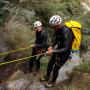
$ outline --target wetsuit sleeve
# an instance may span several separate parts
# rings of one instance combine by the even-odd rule
[[[64,34],[63,34],[65,39],[64,44],[64,48],[53,50],[54,53],[58,53],[63,52],[69,50],[70,50],[73,40],[74,37],[73,36],[72,32],[70,30],[66,30],[68,31],[64,32]]]

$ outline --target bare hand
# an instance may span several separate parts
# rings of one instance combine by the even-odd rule
[[[50,47],[49,46],[48,51],[52,50],[52,47]]]
[[[48,51],[47,50],[46,54],[51,55],[52,54],[52,50]]]
[[[47,52],[46,53],[46,54],[51,55],[53,51],[52,48],[53,47],[49,47]]]

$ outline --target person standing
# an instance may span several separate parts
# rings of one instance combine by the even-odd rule
[[[33,46],[32,52],[32,56],[42,53],[45,53],[47,51],[48,45],[48,39],[47,41],[48,35],[47,34],[43,28],[42,23],[40,21],[36,21],[34,24],[35,33],[36,37],[35,44]],[[34,66],[34,62],[35,62],[36,68],[35,72],[37,72],[35,73],[39,72],[40,68],[40,59],[44,56],[42,55],[38,56],[36,56],[31,58],[29,62],[29,70],[31,73]]]
[[[41,81],[48,81],[48,84],[47,82],[46,87],[49,87],[47,88],[54,86],[56,82],[57,76],[58,78],[59,70],[65,63],[68,59],[72,48],[72,44],[74,39],[74,36],[71,30],[67,26],[63,25],[62,20],[62,19],[59,15],[55,15],[51,17],[49,21],[49,23],[52,27],[54,30],[54,38],[52,44],[53,42],[52,47],[53,48],[49,50],[48,49],[47,54],[52,54],[51,58],[48,64],[47,70],[47,74],[43,77],[41,77]],[[50,74],[53,69],[53,76],[51,80],[49,82]]]

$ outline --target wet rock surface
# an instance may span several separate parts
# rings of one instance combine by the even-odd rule
[[[4,82],[2,86],[1,84],[1,89],[0,90],[4,89],[5,90],[48,90],[44,87],[46,83],[41,83],[39,80],[39,79],[41,75],[39,72],[35,77],[32,73],[25,73],[20,70],[17,70],[17,71],[12,74],[12,76],[7,80],[9,81]],[[72,62],[68,62],[60,69],[58,78],[57,79],[57,83],[58,83],[65,80],[69,78],[67,75],[67,72],[70,73],[72,72],[73,68],[74,67],[78,64],[76,63],[75,65],[75,62],[71,63]]]
[[[21,70],[16,71],[11,77],[10,77],[8,81],[4,82],[0,85],[0,90],[45,90],[45,89],[42,84],[41,86],[39,81],[40,75],[39,74],[35,76],[33,74],[29,73],[25,74],[27,73],[23,73]]]

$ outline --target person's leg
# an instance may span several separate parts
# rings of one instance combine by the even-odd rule
[[[58,76],[59,69],[65,64],[69,57],[70,53],[68,50],[67,52],[66,52],[59,54],[59,55],[56,62],[54,67],[53,70],[53,75],[52,82],[55,83]]]
[[[45,54],[37,56],[37,59],[35,60],[36,66],[36,71],[38,72],[40,68],[40,60],[44,55]],[[45,52],[43,50],[45,49],[38,47],[37,50],[37,54],[41,54]]]
[[[29,71],[32,72],[32,69],[34,65],[34,61],[36,60],[36,57],[32,57],[29,62]],[[33,48],[31,56],[36,55],[35,48]]]
[[[38,57],[35,62],[36,62],[36,71],[39,71],[40,67],[40,59],[44,56],[42,55]]]
[[[51,81],[46,84],[46,87],[50,87],[54,86],[55,83],[59,73],[59,70],[65,63],[67,61],[70,54],[69,52],[67,52],[59,54],[58,58],[55,59],[57,59],[53,69],[53,76]]]
[[[48,81],[52,70],[53,68],[53,66],[55,63],[56,54],[52,54],[52,55],[49,62],[47,67],[47,71],[46,75],[41,78],[41,81]]]
[[[51,72],[53,68],[53,66],[55,63],[56,54],[53,54],[51,57],[50,61],[49,61],[47,69],[47,73],[46,76],[50,77]]]
[[[36,52],[37,51],[36,53],[38,54],[36,55],[41,54],[43,55],[40,55],[36,57],[35,62],[35,66],[36,64],[35,69],[36,69],[34,73],[35,76],[37,72],[38,73],[40,70],[40,59],[45,55],[43,54],[41,53],[44,53],[42,48],[37,48]]]
[[[61,66],[60,66],[56,64],[55,65],[53,69],[53,77],[51,82],[54,84],[55,83],[59,73],[59,70]]]
[[[53,76],[51,81],[50,81],[45,85],[47,88],[52,87],[55,85],[57,77],[58,77],[59,70],[61,66],[57,65],[58,64],[55,64],[53,70]]]

